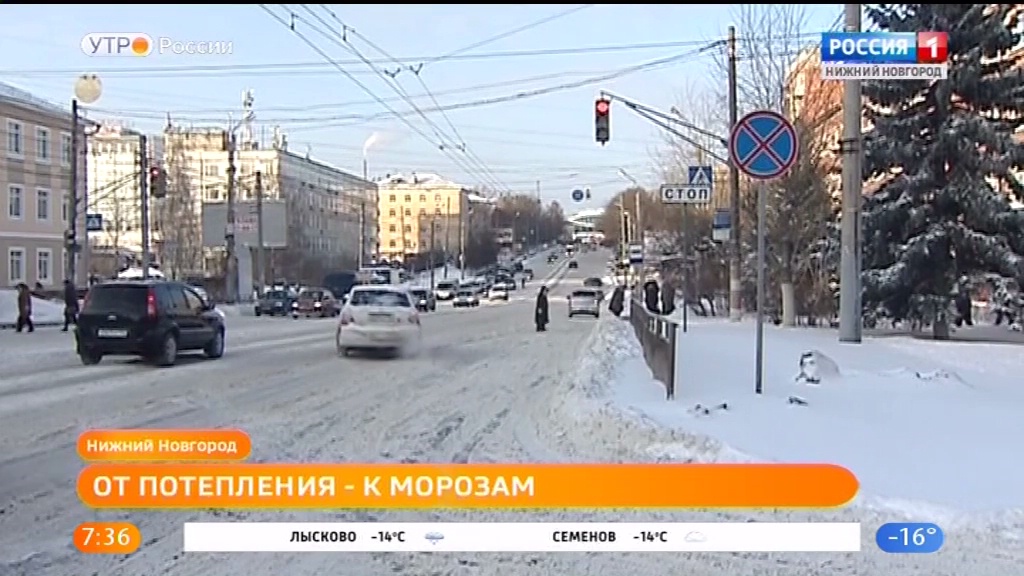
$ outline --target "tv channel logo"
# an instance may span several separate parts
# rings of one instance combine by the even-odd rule
[[[948,58],[948,35],[942,32],[900,33],[868,32],[857,33],[847,32],[830,32],[822,34],[821,47],[821,58],[823,63],[840,62],[850,64],[938,64],[945,63]]]
[[[84,36],[81,42],[81,49],[87,56],[102,57],[118,57],[122,56],[135,57],[145,57],[152,53],[154,46],[153,40],[148,34],[142,33],[89,33]]]

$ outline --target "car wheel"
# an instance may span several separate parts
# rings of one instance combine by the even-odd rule
[[[95,352],[86,351],[79,353],[80,358],[83,365],[94,365],[99,364],[102,359],[103,355]]]
[[[223,357],[225,346],[224,332],[222,329],[218,329],[214,337],[204,348],[204,355],[209,359],[217,359]]]
[[[159,366],[165,367],[173,365],[176,361],[178,350],[178,344],[176,336],[172,333],[166,334],[162,343],[160,351],[154,356],[154,363]]]
[[[261,312],[259,309],[256,309],[254,312],[256,317],[260,317],[262,313]]]

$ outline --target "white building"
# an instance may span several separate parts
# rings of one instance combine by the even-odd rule
[[[142,255],[142,227],[140,181],[140,133],[114,124],[104,124],[89,138],[86,151],[88,199],[88,213],[101,215],[103,229],[89,233],[90,243],[95,254],[105,253],[125,257]],[[149,160],[162,158],[162,143],[160,138],[150,137],[147,142]]]
[[[255,174],[261,173],[264,201],[284,201],[288,207],[287,248],[272,251],[270,265],[275,276],[313,276],[305,280],[318,281],[314,269],[355,265],[361,255],[368,262],[377,251],[377,186],[371,182],[305,156],[289,151],[282,139],[276,147],[262,148],[254,143],[239,142],[234,153],[236,201],[250,203],[256,199]],[[171,182],[168,203],[181,195],[187,196],[183,203],[191,206],[196,216],[194,227],[200,227],[203,203],[227,202],[229,175],[229,157],[226,132],[221,129],[196,130],[170,129],[165,134],[164,164]],[[202,262],[197,264],[208,275],[218,275],[222,269],[223,250],[213,249],[205,252]],[[180,248],[187,242],[202,242],[194,234],[184,237],[179,229],[176,234],[182,237],[174,243]],[[168,219],[167,226],[181,223],[181,217]]]

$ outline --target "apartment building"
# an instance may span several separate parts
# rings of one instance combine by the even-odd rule
[[[33,286],[36,282],[48,287],[58,286],[64,281],[67,256],[64,246],[64,235],[73,216],[70,200],[71,148],[71,113],[15,87],[0,83],[0,210],[0,287],[16,286],[21,281]],[[82,237],[85,233],[85,215],[83,210],[78,216],[78,228]],[[77,282],[82,283],[87,274],[79,265]]]
[[[460,239],[464,238],[468,224],[463,216],[469,214],[473,193],[467,189],[436,174],[414,173],[408,176],[390,175],[378,182],[380,205],[379,224],[379,253],[382,258],[391,261],[407,261],[430,252],[432,242],[434,251],[448,255],[459,254]]]
[[[289,151],[283,138],[277,138],[271,146],[264,148],[257,143],[243,139],[236,143],[234,155],[236,200],[236,227],[248,226],[254,217],[251,210],[256,200],[256,173],[260,172],[263,190],[262,199],[268,203],[279,202],[285,205],[286,223],[265,222],[265,227],[278,226],[286,231],[286,245],[271,246],[270,265],[280,275],[302,274],[300,268],[352,266],[361,258],[370,261],[377,252],[377,185],[327,164]],[[206,245],[201,262],[195,264],[209,275],[217,275],[222,268],[223,254],[220,239],[202,238],[199,233],[203,204],[221,204],[227,202],[230,164],[226,132],[222,129],[168,129],[164,136],[164,165],[171,182],[168,201],[187,193],[187,204],[196,213],[196,234],[185,237],[180,225],[173,233],[179,237],[174,243],[179,253],[188,242],[199,242]],[[171,230],[164,234],[171,240]]]

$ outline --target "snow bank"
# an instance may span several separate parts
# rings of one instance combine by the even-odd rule
[[[974,343],[944,343],[896,338],[867,339],[862,345],[840,344],[834,331],[766,328],[765,392],[760,397],[754,394],[754,332],[752,324],[711,321],[695,323],[681,338],[676,402],[666,402],[661,384],[654,381],[636,350],[638,346],[626,323],[607,322],[595,337],[606,350],[600,383],[595,376],[585,383],[592,401],[605,416],[612,410],[627,422],[626,428],[655,425],[671,432],[677,443],[669,449],[650,432],[651,450],[685,460],[746,459],[745,453],[766,461],[833,462],[850,468],[861,481],[862,491],[875,505],[922,508],[920,503],[975,512],[988,511],[1016,517],[1024,512],[1024,494],[1020,489],[1024,463],[1007,455],[1019,452],[1019,440],[1024,437],[1024,388],[1018,385],[1024,366],[1024,349],[1017,346]],[[807,352],[813,359],[822,385],[809,385],[794,376]]]
[[[64,304],[32,297],[32,318],[34,323],[41,326],[59,324],[63,324],[64,312]],[[17,298],[17,291],[13,289],[0,289],[0,328],[9,328],[15,325],[18,313]]]

